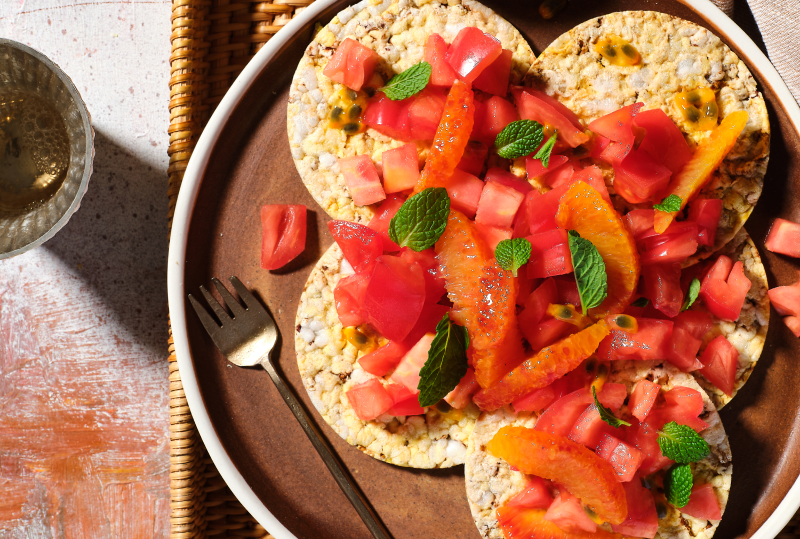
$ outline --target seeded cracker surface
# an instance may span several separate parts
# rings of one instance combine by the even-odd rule
[[[716,92],[720,119],[735,111],[745,109],[749,115],[749,120],[736,145],[723,162],[718,172],[702,191],[700,198],[721,198],[724,206],[714,249],[702,248],[692,260],[705,258],[733,238],[749,216],[761,193],[769,155],[770,128],[765,103],[747,66],[715,35],[694,23],[662,13],[643,11],[630,11],[610,14],[587,21],[559,37],[539,56],[526,77],[526,85],[540,87],[563,103],[587,123],[624,106],[639,102],[644,104],[643,110],[661,108],[683,132],[691,148],[709,136],[710,131],[692,131],[674,102],[675,93],[709,87]],[[617,66],[609,64],[593,47],[598,38],[615,35],[631,43],[640,53],[642,61],[636,66]],[[604,174],[616,208],[623,213],[635,207],[613,192],[613,170],[604,165]],[[637,207],[652,207],[645,203]]]
[[[467,496],[473,518],[482,537],[490,539],[505,539],[495,516],[496,510],[521,491],[525,485],[524,473],[511,470],[507,462],[494,456],[486,450],[486,445],[500,428],[507,425],[533,427],[536,420],[536,413],[525,413],[515,416],[511,407],[488,413],[483,413],[476,424],[468,446],[465,469]],[[732,467],[732,459],[727,437],[714,405],[691,375],[682,373],[671,367],[653,369],[647,373],[647,378],[659,384],[666,390],[676,386],[690,387],[703,393],[705,408],[700,418],[711,426],[699,434],[710,444],[711,453],[706,459],[691,465],[696,483],[712,483],[723,514],[730,490]],[[666,503],[666,515],[659,519],[659,528],[655,538],[668,539],[711,539],[720,521],[708,521],[685,515]],[[608,381],[627,384],[629,392],[638,380],[625,378],[618,374]],[[611,531],[609,525],[603,524],[607,531]]]
[[[342,255],[340,248],[334,243],[313,269],[300,300],[296,320],[295,347],[300,373],[311,400],[326,422],[345,440],[372,457],[395,465],[418,468],[445,468],[464,463],[467,440],[474,426],[479,410],[472,404],[463,411],[453,410],[442,414],[434,407],[429,408],[425,416],[394,417],[386,415],[372,421],[362,421],[356,415],[344,393],[352,387],[375,377],[360,368],[356,360],[362,354],[343,336],[333,297],[333,291],[340,278],[352,272]]]
[[[292,155],[302,180],[314,198],[332,218],[366,223],[373,217],[373,207],[358,207],[353,203],[337,164],[337,158],[358,155],[369,155],[380,169],[383,151],[404,145],[369,128],[365,133],[347,137],[342,130],[327,127],[332,107],[329,103],[342,86],[325,77],[322,72],[341,41],[349,37],[376,51],[384,61],[376,69],[387,81],[395,74],[401,72],[424,59],[424,46],[430,34],[437,33],[450,43],[461,29],[468,26],[475,26],[499,39],[504,49],[513,50],[511,82],[519,85],[534,58],[533,53],[522,35],[508,22],[480,3],[469,0],[399,0],[391,1],[365,0],[344,10],[319,32],[308,47],[298,67],[291,85],[287,115],[287,126]],[[428,143],[418,142],[418,152],[422,163],[427,152]]]

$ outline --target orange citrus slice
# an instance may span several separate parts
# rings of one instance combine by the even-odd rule
[[[621,535],[598,528],[595,532],[580,531],[566,532],[557,527],[554,523],[544,519],[546,509],[534,509],[523,507],[504,506],[497,509],[496,516],[506,538],[513,539],[624,539]]]
[[[574,183],[562,197],[556,217],[556,222],[559,227],[569,230],[575,230],[584,238],[589,240],[597,249],[605,264],[608,284],[607,297],[600,306],[589,310],[590,315],[597,318],[623,311],[630,302],[637,287],[640,273],[639,258],[635,242],[620,216],[609,203],[605,201],[597,191],[587,184],[579,181]]]
[[[681,198],[681,211],[687,203],[709,180],[724,158],[732,149],[749,118],[748,112],[742,110],[733,112],[724,118],[720,124],[712,132],[709,137],[699,144],[692,156],[683,167],[672,179],[666,191],[666,196],[673,194]],[[662,234],[672,222],[677,212],[668,212],[657,210],[655,214],[654,226],[657,233]]]

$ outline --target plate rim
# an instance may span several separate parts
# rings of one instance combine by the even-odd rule
[[[199,434],[218,471],[235,496],[257,521],[276,539],[297,539],[294,535],[278,520],[251,489],[224,448],[212,424],[203,400],[193,366],[186,325],[186,294],[184,278],[189,225],[205,171],[210,161],[210,155],[228,119],[262,70],[300,29],[339,0],[316,0],[261,48],[236,79],[212,115],[202,132],[185,171],[176,204],[169,244],[167,280],[169,309],[174,347],[185,395]],[[683,4],[702,16],[739,47],[752,65],[758,65],[758,70],[783,106],[795,130],[800,134],[800,107],[773,64],[744,31],[709,0],[678,0]],[[784,497],[784,499],[750,539],[772,539],[777,536],[800,507],[800,475]]]

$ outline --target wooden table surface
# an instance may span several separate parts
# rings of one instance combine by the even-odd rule
[[[166,303],[168,66],[171,0],[0,0],[0,36],[24,43],[45,53],[73,79],[89,108],[96,133],[94,174],[80,209],[57,236],[38,249],[0,263],[0,538],[65,537],[82,539],[167,537],[169,533],[167,313]]]

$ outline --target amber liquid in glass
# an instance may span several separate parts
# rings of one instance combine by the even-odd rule
[[[0,210],[15,211],[31,209],[52,197],[62,185],[68,170],[70,158],[69,140],[63,119],[57,110],[47,102],[34,94],[14,92],[0,94]]]

